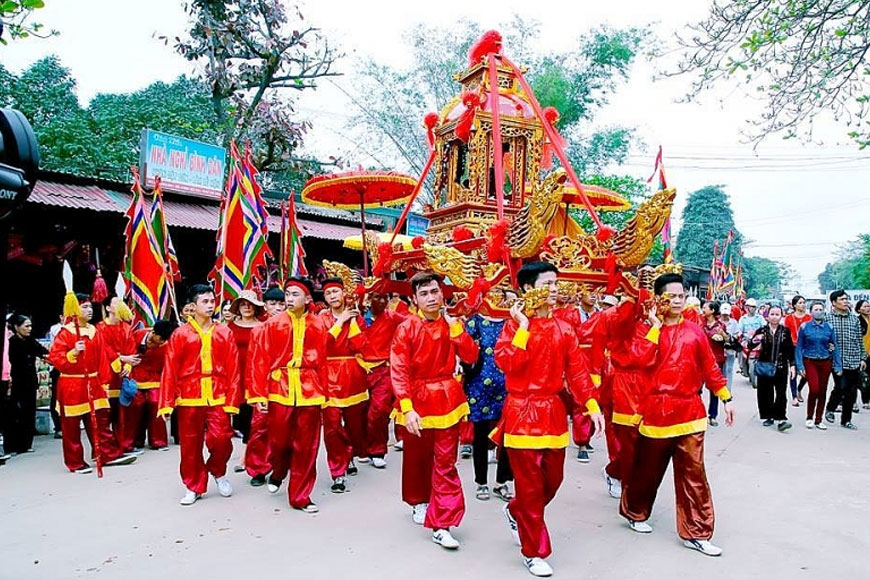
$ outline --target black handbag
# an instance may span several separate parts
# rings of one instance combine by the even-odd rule
[[[755,367],[755,372],[757,376],[772,377],[776,374],[777,367],[779,340],[777,340],[776,333],[773,333],[771,337],[773,342],[772,361],[757,361]]]

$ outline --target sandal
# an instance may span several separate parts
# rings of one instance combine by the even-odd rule
[[[489,489],[487,485],[478,485],[476,492],[476,499],[480,500],[485,501],[490,499],[490,493]]]
[[[515,497],[511,492],[507,484],[496,485],[492,491],[493,495],[506,502],[511,500]]]

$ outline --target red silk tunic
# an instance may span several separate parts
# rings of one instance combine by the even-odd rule
[[[622,337],[622,341],[608,341],[609,357],[609,367],[605,374],[605,381],[610,382],[613,410],[612,423],[629,426],[637,426],[641,419],[639,405],[650,389],[650,381],[656,361],[657,351],[657,344],[650,339],[651,325],[644,321],[634,321],[633,334]]]
[[[330,309],[318,313],[328,331],[327,350],[328,391],[329,397],[326,406],[345,408],[364,402],[369,398],[366,379],[366,372],[357,359],[365,344],[366,339],[362,332],[365,323],[360,315],[339,327],[336,323],[336,317]]]
[[[139,389],[150,389],[159,388],[166,355],[167,345],[165,344],[158,347],[146,348],[144,351],[140,352],[141,362],[132,368],[130,376],[138,385]],[[151,331],[147,329],[133,331],[133,339],[138,351],[138,346],[142,345]]]
[[[105,320],[97,323],[96,328],[101,337],[106,353],[107,360],[113,373],[108,383],[108,398],[116,398],[120,396],[121,373],[124,367],[119,359],[120,355],[130,355],[135,354],[136,347],[133,337],[133,332],[129,323],[121,322],[109,325]]]
[[[322,406],[326,404],[328,377],[326,366],[327,340],[330,336],[319,315],[309,312],[299,317],[294,316],[289,310],[267,320],[257,331],[252,340],[250,359],[250,388],[249,403],[274,403],[286,406]]]
[[[85,350],[81,355],[75,351],[75,345],[78,340],[74,325],[68,324],[63,326],[53,342],[49,354],[49,361],[60,373],[57,386],[57,404],[64,416],[78,416],[90,413],[89,392],[95,409],[109,409],[105,385],[112,375],[105,357],[105,348],[101,336],[93,325],[84,325],[80,327],[81,338],[85,343]]]
[[[374,319],[371,325],[363,329],[366,341],[361,353],[364,361],[371,366],[376,366],[389,362],[391,345],[397,329],[407,316],[396,311],[388,309]]]
[[[649,333],[650,340],[658,343],[657,356],[649,393],[640,404],[641,421],[639,428],[641,434],[651,438],[670,438],[705,431],[707,427],[707,412],[700,395],[702,384],[721,399],[730,398],[726,380],[717,365],[706,335],[698,324],[683,319],[677,324],[664,326],[659,329],[653,328]]]
[[[523,449],[566,448],[569,443],[567,412],[559,393],[566,387],[578,405],[585,405],[590,413],[601,412],[594,397],[595,389],[588,371],[585,357],[579,356],[578,340],[575,332],[566,321],[553,317],[532,317],[528,331],[520,329],[514,320],[507,321],[495,346],[494,360],[505,375],[507,394],[495,440],[503,440],[505,447]]]
[[[239,364],[243,396],[246,400],[249,392],[249,376],[248,367],[250,344],[252,340],[253,331],[261,325],[259,323],[254,326],[240,326],[233,321],[226,325],[231,329],[239,354]]]
[[[177,406],[221,406],[229,413],[237,413],[241,398],[241,382],[238,359],[238,351],[232,332],[223,324],[213,323],[203,331],[192,317],[188,322],[177,329],[169,339],[161,382],[159,401],[159,414],[169,414]]]
[[[404,413],[414,410],[420,415],[423,428],[449,428],[467,416],[470,411],[462,385],[455,375],[457,359],[469,364],[476,362],[480,350],[460,321],[451,326],[441,317],[431,322],[416,314],[405,319],[397,328],[390,351],[391,378],[394,391],[401,409],[395,413],[396,422],[404,426]]]

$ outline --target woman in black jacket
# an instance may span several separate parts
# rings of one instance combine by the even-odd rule
[[[47,357],[48,351],[31,336],[32,324],[29,317],[17,314],[12,316],[9,324],[13,333],[9,340],[10,379],[11,385],[10,422],[4,439],[6,452],[15,454],[33,451],[32,446],[35,429],[36,395],[38,384],[35,362],[37,357]]]
[[[794,376],[794,346],[789,330],[781,323],[783,315],[782,307],[773,304],[769,309],[767,319],[769,323],[758,329],[752,339],[752,343],[760,343],[761,347],[758,360],[756,364],[758,412],[764,426],[772,426],[776,421],[778,430],[782,432],[792,427],[787,418],[787,398],[786,394],[789,378]],[[767,368],[772,372],[766,373]]]

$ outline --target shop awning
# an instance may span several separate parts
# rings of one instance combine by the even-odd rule
[[[81,210],[110,212],[123,214],[129,206],[131,199],[131,194],[104,189],[97,186],[64,184],[39,180],[27,202]],[[212,231],[217,231],[219,206],[215,205],[166,199],[164,203],[167,225],[174,227],[182,227]],[[358,226],[326,223],[302,219],[296,220],[304,236],[316,238],[343,241],[346,237],[358,234]],[[271,232],[280,233],[280,217],[269,215],[269,228]]]

